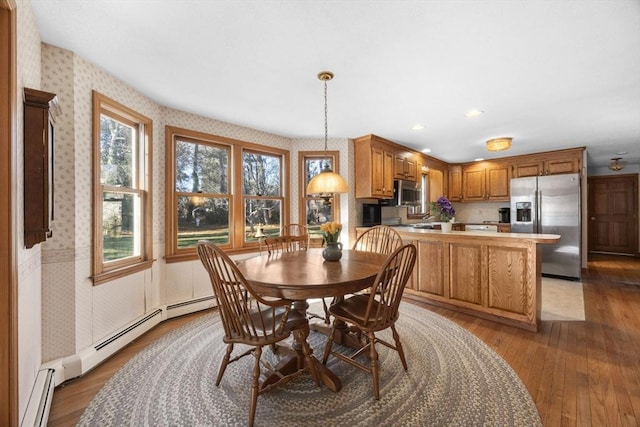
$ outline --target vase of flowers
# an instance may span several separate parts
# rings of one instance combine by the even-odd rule
[[[323,258],[327,261],[337,261],[341,259],[342,255],[342,243],[338,242],[342,228],[341,223],[329,222],[321,225],[321,230],[323,233],[323,243],[326,243],[326,248],[322,251]]]
[[[442,220],[441,228],[442,232],[451,232],[451,222],[453,221],[455,214],[455,210],[452,205],[448,198],[441,196],[435,202],[431,202],[430,207],[431,211],[435,214],[439,215],[441,222]]]

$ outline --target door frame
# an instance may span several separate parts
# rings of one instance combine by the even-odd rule
[[[0,375],[3,379],[0,383],[0,426],[18,426],[18,321],[17,304],[18,300],[17,273],[17,241],[15,232],[17,228],[16,213],[17,152],[16,131],[17,124],[16,91],[17,5],[15,0],[0,0],[0,126],[0,206],[6,206],[10,209],[0,209]]]
[[[634,257],[640,256],[640,226],[639,209],[640,211],[639,200],[640,196],[639,191],[640,182],[639,181],[640,174],[617,174],[615,175],[596,175],[587,177],[588,187],[588,197],[591,197],[591,184],[594,180],[603,181],[624,178],[626,178],[633,182],[633,198],[632,202],[633,208],[632,216],[635,224],[635,229],[633,235],[632,249]],[[599,252],[597,251],[591,251],[593,237],[592,233],[588,233],[588,241],[587,248],[589,248],[589,252]],[[591,213],[590,209],[591,205],[588,205],[587,219],[590,223],[590,218]],[[587,230],[591,230],[590,224],[588,224]],[[621,253],[620,255],[631,255],[633,254],[625,254]]]

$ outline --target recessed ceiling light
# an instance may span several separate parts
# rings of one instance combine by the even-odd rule
[[[465,113],[465,117],[470,118],[474,118],[479,116],[483,114],[484,112],[484,111],[476,109],[471,109],[473,110],[470,110]]]
[[[621,152],[616,152],[616,155],[625,155],[629,153],[625,151],[619,151]]]
[[[483,158],[475,158],[474,161],[482,161],[486,159]]]
[[[423,154],[424,153],[430,153],[432,150],[429,148],[425,148],[421,150]]]
[[[415,131],[417,131],[425,129],[425,125],[421,124],[414,124],[411,129]]]

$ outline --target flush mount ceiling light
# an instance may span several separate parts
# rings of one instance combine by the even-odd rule
[[[425,148],[421,150],[423,154],[424,153],[430,153],[432,150],[429,148]]]
[[[414,124],[411,129],[415,131],[417,131],[425,129],[426,126],[422,124]]]
[[[619,158],[614,158],[610,159],[613,161],[609,164],[608,168],[613,171],[619,171],[625,168],[625,164],[619,161],[622,159],[618,157]]]
[[[491,139],[486,142],[486,147],[488,151],[500,151],[509,149],[512,145],[512,139],[514,138],[508,137],[500,137]]]
[[[325,205],[329,205],[332,196],[336,193],[344,193],[348,192],[348,187],[344,179],[338,174],[332,171],[327,153],[328,130],[327,117],[328,108],[327,105],[327,81],[331,80],[334,76],[332,72],[327,71],[323,71],[318,74],[318,79],[324,82],[324,141],[325,163],[322,171],[311,179],[306,190],[307,194],[316,194],[324,198]]]
[[[466,112],[465,115],[466,118],[474,118],[479,116],[483,114],[484,112],[484,111],[476,109],[473,109]]]

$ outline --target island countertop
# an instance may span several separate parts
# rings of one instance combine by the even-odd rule
[[[416,245],[418,253],[413,275],[405,290],[405,297],[415,299],[491,320],[532,331],[538,331],[541,309],[541,245],[558,242],[561,236],[552,234],[505,233],[484,231],[453,231],[444,233],[440,230],[422,229],[400,226],[394,228],[405,242],[410,242]],[[356,227],[357,236],[365,231],[367,227]]]
[[[562,236],[555,234],[516,233],[509,233],[485,231],[452,231],[444,234],[441,230],[429,229],[423,229],[404,226],[393,226],[392,228],[402,235],[411,235],[417,238],[424,236],[430,238],[436,238],[451,239],[468,238],[468,237],[485,239],[494,238],[512,240],[525,240],[543,244],[546,243],[556,243]]]

